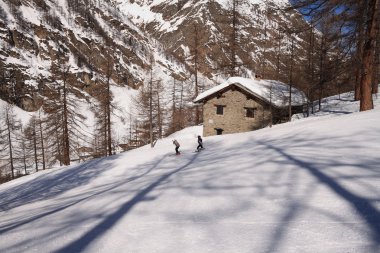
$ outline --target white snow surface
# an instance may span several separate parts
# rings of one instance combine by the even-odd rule
[[[290,5],[289,0],[254,0],[248,0],[247,2],[250,4],[264,5],[268,3],[266,2],[271,2],[279,6],[288,6]],[[227,8],[230,6],[232,1],[230,0],[216,0],[218,3]]]
[[[271,101],[275,106],[279,107],[283,107],[288,105],[289,99],[289,94],[290,86],[286,84],[279,81],[273,80],[254,79],[250,78],[236,77],[232,77],[220,84],[198,95],[194,101],[195,102],[199,102],[203,99],[217,92],[226,88],[231,85],[235,85],[260,98],[269,103]],[[305,104],[306,100],[305,94],[301,91],[293,87],[292,88],[292,105],[296,106]]]
[[[196,145],[196,136],[202,133],[201,125],[186,129],[157,142],[154,148],[147,146],[110,157],[41,172],[0,185],[0,252],[132,252],[136,253],[157,252],[191,252],[285,253],[297,252],[310,253],[376,253],[380,252],[380,110],[377,99],[375,110],[357,113],[349,111],[355,103],[346,93],[338,105],[336,97],[320,115],[252,132],[203,138],[205,149],[198,153],[194,152]],[[181,156],[174,156],[173,138],[181,143]],[[329,116],[346,114],[338,117]]]
[[[29,22],[38,26],[41,24],[41,17],[37,10],[31,7],[26,6],[22,5],[20,6],[20,10],[23,16],[23,18]]]
[[[12,109],[14,114],[17,115],[17,120],[21,120],[19,121],[24,125],[22,126],[26,126],[32,116],[38,113],[39,112],[29,112],[25,111],[20,108],[16,106],[11,106]],[[0,99],[0,111],[3,111],[6,107],[8,104],[8,103]]]

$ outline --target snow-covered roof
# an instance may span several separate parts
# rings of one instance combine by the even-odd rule
[[[273,105],[277,107],[283,107],[288,106],[289,94],[289,88],[290,86],[286,84],[279,81],[271,80],[263,80],[247,78],[237,77],[231,77],[226,81],[221,84],[214,87],[198,95],[194,102],[198,103],[212,95],[232,85],[235,85],[253,95],[269,103],[272,102]],[[292,88],[292,106],[299,106],[304,104],[306,100],[305,94],[301,91],[293,87]]]

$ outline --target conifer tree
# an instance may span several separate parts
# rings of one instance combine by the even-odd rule
[[[70,80],[70,66],[65,62],[65,58],[63,57],[59,60],[58,64],[53,66],[52,71],[55,74],[52,79],[51,82],[46,85],[47,95],[48,99],[45,100],[43,109],[46,114],[46,118],[44,120],[46,127],[46,135],[56,139],[50,142],[56,145],[58,154],[57,156],[63,165],[70,165],[70,156],[76,152],[76,148],[79,146],[79,142],[86,142],[83,134],[81,130],[86,117],[80,113],[78,103],[80,99],[77,95],[77,90],[73,85],[73,80]]]
[[[6,161],[5,167],[4,165],[2,169],[6,175],[10,173],[12,180],[17,176],[17,172],[16,153],[19,147],[17,141],[17,136],[20,136],[21,125],[20,121],[17,120],[13,110],[13,106],[11,104],[7,104],[0,112],[0,142],[1,146],[0,150],[1,160]]]
[[[193,79],[193,84],[191,85],[193,88],[190,92],[192,96],[192,99],[194,99],[198,96],[201,91],[201,87],[200,83],[199,74],[204,67],[205,60],[206,56],[206,51],[204,46],[207,42],[207,35],[205,29],[203,29],[200,23],[197,20],[192,27],[192,40],[190,44],[190,55],[187,60],[187,61],[191,67],[190,71]],[[194,124],[198,124],[201,123],[202,117],[202,107],[197,104],[194,108]],[[173,84],[176,84],[175,79]],[[173,112],[176,110],[172,110]],[[174,99],[171,100],[174,101]]]
[[[161,79],[154,79],[153,76],[157,76],[153,73],[155,72],[154,60],[151,60],[151,65],[152,65],[150,73],[149,78],[144,84],[144,86],[140,87],[139,92],[137,96],[134,100],[134,106],[138,114],[137,118],[139,130],[140,131],[139,138],[142,143],[150,143],[153,148],[156,141],[164,136],[166,127],[165,126],[165,109],[167,105],[163,103],[164,90]]]
[[[240,23],[239,18],[240,18],[239,13],[239,9],[241,5],[243,2],[243,0],[231,0],[230,4],[231,6],[230,12],[230,16],[231,28],[228,40],[229,56],[230,63],[228,73],[229,71],[229,76],[235,76],[238,74],[239,70],[238,71],[239,65],[238,58],[239,36],[239,27]]]
[[[27,124],[23,132],[23,134],[26,144],[26,148],[28,151],[30,159],[30,164],[34,164],[33,168],[37,173],[39,170],[38,164],[39,158],[39,146],[38,148],[39,143],[37,133],[37,129],[36,116],[32,116],[28,123]]]

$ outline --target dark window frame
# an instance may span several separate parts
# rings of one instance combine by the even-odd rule
[[[255,111],[258,109],[251,107],[244,107],[245,111],[245,117],[248,118],[255,118]]]
[[[227,107],[224,105],[215,105],[216,109],[216,114],[219,115],[224,115],[224,107]]]

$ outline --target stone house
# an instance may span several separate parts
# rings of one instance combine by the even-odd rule
[[[238,77],[232,77],[225,82],[202,93],[193,102],[203,104],[203,123],[204,121],[203,135],[207,136],[234,133],[250,131],[266,127],[271,124],[275,124],[283,122],[287,120],[289,116],[289,86],[279,81],[255,79],[250,79]],[[292,88],[292,114],[302,112],[306,99],[304,93],[298,89]]]

